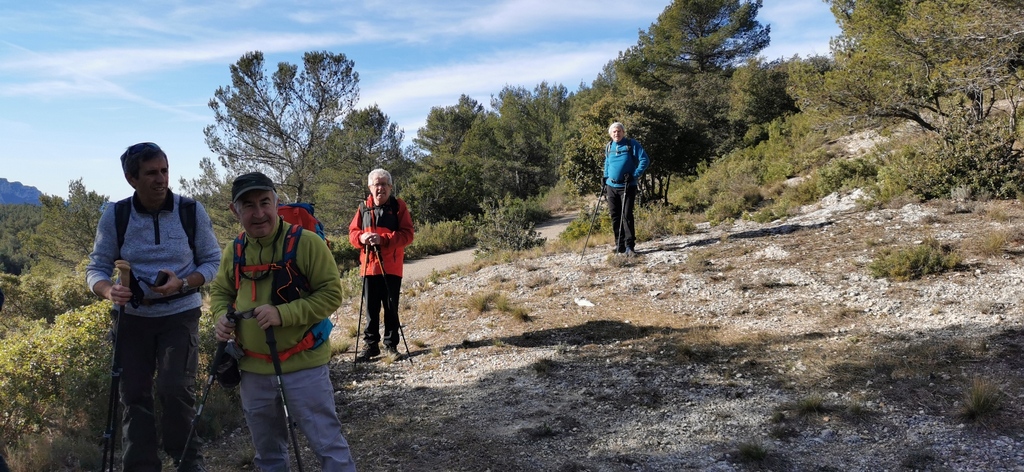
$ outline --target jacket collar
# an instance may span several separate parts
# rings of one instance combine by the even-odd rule
[[[169,190],[168,190],[164,201],[156,212],[171,212],[174,208],[174,194]],[[145,214],[150,214],[150,211],[143,206],[138,196],[138,192],[137,191],[133,193],[131,200],[136,213]]]

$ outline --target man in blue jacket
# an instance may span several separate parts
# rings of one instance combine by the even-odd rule
[[[181,470],[205,471],[196,440],[185,454],[184,448],[195,412],[195,381],[198,364],[198,326],[203,301],[198,289],[216,276],[220,261],[220,248],[207,213],[200,203],[174,194],[169,190],[168,156],[154,143],[139,143],[129,147],[120,157],[124,177],[136,191],[129,199],[107,205],[98,223],[94,245],[86,271],[87,285],[97,295],[114,303],[115,312],[122,315],[117,323],[115,354],[122,369],[120,380],[121,399],[125,409],[123,420],[123,471],[161,471],[162,462],[158,454],[158,438],[162,437],[164,451],[176,461],[184,456]],[[111,276],[119,259],[130,263],[130,279],[112,283]],[[163,409],[159,423],[162,433],[158,435],[154,393]],[[182,206],[195,210],[182,213]]]
[[[612,140],[606,147],[603,180],[616,243],[615,253],[630,257],[635,256],[635,237],[634,206],[639,179],[649,167],[650,159],[638,141],[627,137],[623,123],[615,122],[607,129]]]

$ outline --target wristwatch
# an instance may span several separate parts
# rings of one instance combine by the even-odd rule
[[[191,288],[191,287],[188,281],[187,277],[182,279],[182,285],[180,288],[178,292],[180,293],[184,293],[188,292]]]

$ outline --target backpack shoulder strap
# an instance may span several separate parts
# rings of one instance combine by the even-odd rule
[[[361,221],[361,229],[365,230],[372,226],[372,214],[371,216],[372,209],[366,206],[365,201],[360,203],[359,210],[362,216]]]
[[[125,240],[125,235],[130,217],[131,211],[131,196],[115,203],[114,209],[115,217],[115,223],[117,238],[118,255],[117,258],[120,258],[120,249],[123,245]]]
[[[302,226],[297,224],[292,224],[288,232],[285,234],[283,256],[279,264],[283,266],[289,262],[296,259],[298,240],[303,230]]]
[[[625,137],[624,140],[628,150],[628,154],[631,156],[633,152],[632,138]],[[610,140],[606,146],[606,157],[610,152],[611,145],[615,142]]]
[[[245,234],[243,230],[235,239],[233,243],[233,264],[235,288],[236,292],[240,287],[242,268],[245,264],[245,258],[244,254],[245,248]]]
[[[195,200],[184,196],[179,196],[179,217],[183,228],[187,237],[190,249],[195,253],[196,216],[197,210],[197,205]]]

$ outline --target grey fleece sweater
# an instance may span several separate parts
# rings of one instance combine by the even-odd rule
[[[211,221],[202,204],[197,202],[196,215],[195,256],[189,247],[187,236],[182,226],[178,212],[179,196],[168,192],[168,197],[160,211],[155,214],[148,214],[133,195],[131,212],[123,245],[120,249],[120,258],[129,262],[133,276],[145,281],[141,284],[146,299],[155,299],[163,296],[150,290],[149,284],[154,283],[160,269],[169,269],[181,279],[194,272],[202,273],[207,283],[212,281],[218,270],[221,250],[214,234]],[[90,289],[101,280],[110,280],[118,253],[114,203],[108,203],[99,221],[94,245],[86,271],[86,283]],[[125,306],[125,312],[130,314],[151,317],[167,316],[202,306],[202,298],[199,292],[167,302],[134,308],[129,304]]]

